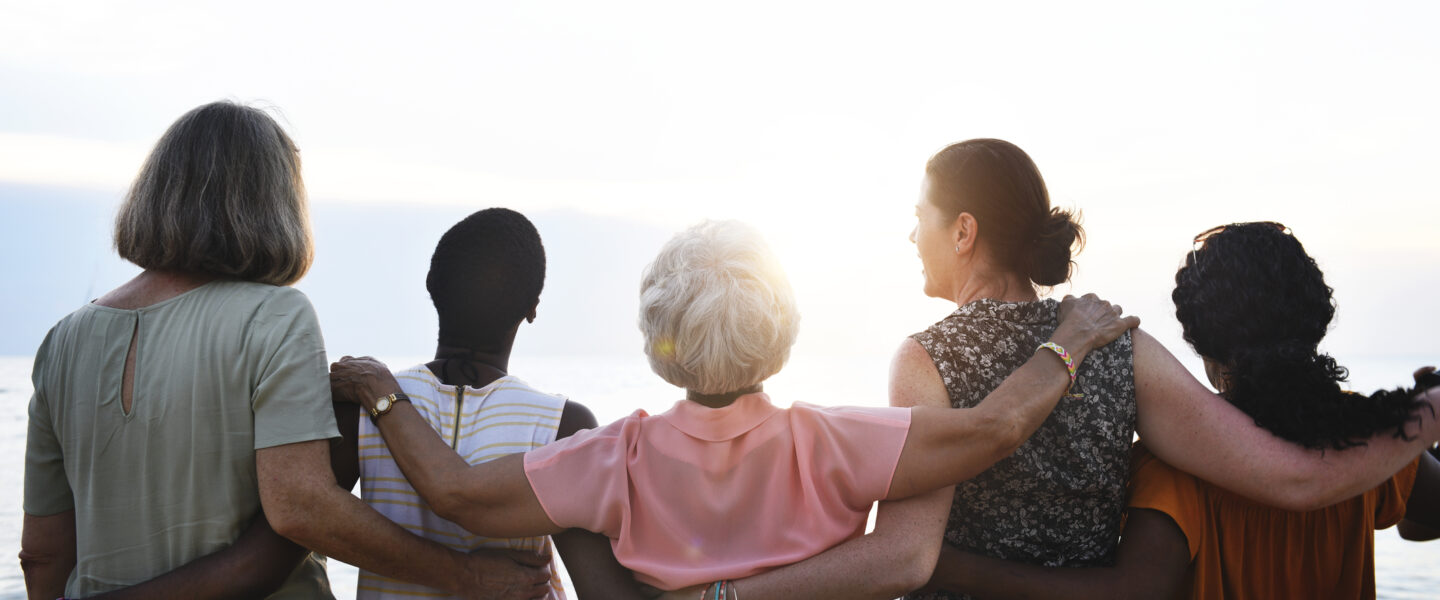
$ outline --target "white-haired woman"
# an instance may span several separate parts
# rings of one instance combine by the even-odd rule
[[[274,531],[335,558],[397,577],[472,594],[481,578],[482,561],[411,535],[335,485],[328,459],[329,439],[337,436],[321,334],[309,300],[290,286],[308,271],[313,252],[297,149],[279,125],[261,110],[221,101],[196,108],[178,119],[157,142],[119,211],[114,238],[120,256],[145,269],[140,275],[66,317],[50,331],[35,357],[26,457],[21,561],[29,598],[90,597],[107,592],[135,597],[222,597],[329,598],[324,563]]]
[[[861,533],[873,501],[908,497],[972,477],[1012,451],[1035,429],[1071,385],[1074,364],[1090,351],[1139,323],[1100,299],[1066,300],[1068,314],[1054,334],[1014,376],[974,409],[822,408],[800,403],[787,410],[772,405],[761,384],[784,365],[798,329],[799,317],[789,284],[761,237],[749,227],[730,221],[704,223],[674,236],[646,271],[641,286],[640,324],[653,370],[668,382],[687,389],[686,399],[653,418],[643,412],[531,452],[471,467],[437,436],[408,402],[394,402],[400,389],[383,365],[368,359],[348,360],[331,367],[337,396],[360,401],[368,408],[408,480],[437,513],[479,534],[508,536],[547,534],[578,526],[610,536],[617,559],[646,584],[669,590],[714,582],[712,596],[734,592],[728,581],[806,558]]]

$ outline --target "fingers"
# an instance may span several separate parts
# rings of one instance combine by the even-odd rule
[[[543,554],[529,551],[515,550],[509,550],[506,553],[513,561],[521,565],[537,568],[547,567],[552,559],[548,553]]]

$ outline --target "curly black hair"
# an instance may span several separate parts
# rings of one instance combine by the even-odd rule
[[[1404,429],[1421,403],[1410,389],[1380,390],[1368,396],[1343,391],[1338,383],[1348,378],[1348,371],[1317,349],[1335,313],[1332,288],[1327,285],[1319,268],[1297,239],[1276,223],[1239,223],[1212,230],[1176,274],[1172,297],[1185,339],[1202,356],[1226,367],[1224,397],[1254,419],[1256,424],[1285,439],[1313,449],[1344,449],[1364,444],[1363,439],[1392,430],[1397,438],[1408,439]]]
[[[505,346],[509,331],[535,308],[544,283],[546,259],[542,241],[534,225],[523,214],[504,208],[490,208],[472,214],[455,225],[442,236],[433,254],[426,285],[439,316],[439,342],[445,345],[479,351],[497,351]]]

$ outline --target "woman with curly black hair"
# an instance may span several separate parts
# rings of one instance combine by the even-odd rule
[[[1426,452],[1376,488],[1339,504],[1311,511],[1290,511],[1253,502],[1170,466],[1149,452],[1142,441],[1135,446],[1128,504],[1129,519],[1113,567],[1078,569],[1035,567],[960,552],[971,592],[986,597],[1149,598],[1182,596],[1193,598],[1375,598],[1373,531],[1403,522],[1409,540],[1440,535],[1440,461]],[[1417,372],[1415,389],[1380,390],[1369,396],[1344,391],[1339,385],[1348,372],[1317,348],[1336,312],[1331,292],[1314,260],[1284,226],[1271,222],[1222,225],[1196,236],[1196,247],[1177,274],[1173,298],[1185,338],[1204,359],[1208,377],[1223,397],[1275,435],[1308,448],[1341,451],[1381,434],[1402,437],[1415,409],[1425,403],[1421,394],[1440,395],[1440,378],[1430,368]]]
[[[1207,375],[1226,398],[1272,433],[1309,448],[1343,450],[1376,433],[1400,431],[1420,402],[1402,390],[1382,391],[1369,397],[1342,392],[1338,384],[1347,378],[1347,371],[1317,348],[1335,314],[1332,292],[1315,262],[1284,226],[1269,221],[1216,227],[1197,236],[1199,247],[1176,274],[1176,287],[1171,296],[1186,340],[1205,361]]]

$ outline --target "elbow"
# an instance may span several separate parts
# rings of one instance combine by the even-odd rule
[[[931,579],[937,566],[939,554],[939,544],[911,544],[912,549],[909,553],[902,568],[895,570],[900,572],[900,579],[897,583],[896,596],[906,595],[927,585]]]
[[[991,450],[990,464],[993,464],[1011,455],[1027,441],[1033,430],[1020,414],[1008,413],[988,419],[985,425],[987,436],[990,440]]]
[[[927,585],[932,577],[939,559],[941,542],[938,538],[932,541],[911,539],[897,540],[902,543],[890,544],[887,552],[888,562],[883,569],[883,580],[877,582],[877,594],[882,593],[887,598],[904,596]]]
[[[434,513],[444,519],[458,524],[462,522],[467,512],[466,508],[468,503],[457,490],[449,486],[442,485],[432,490],[423,497]]]
[[[22,573],[28,579],[32,578],[43,571],[51,569],[62,571],[67,574],[74,568],[76,561],[73,556],[63,556],[59,554],[42,551],[34,551],[23,547],[18,556]]]
[[[308,524],[309,520],[304,517],[296,507],[288,507],[278,510],[267,510],[264,514],[276,533],[300,545],[309,547],[314,534],[312,529]]]
[[[265,494],[262,489],[262,508],[265,519],[277,534],[307,548],[314,548],[321,531],[316,514],[327,512],[329,504],[325,495],[311,490],[294,490],[276,494]],[[335,493],[343,493],[336,486]]]

